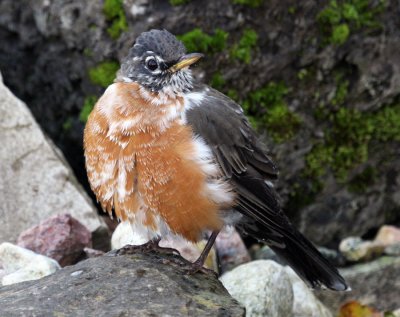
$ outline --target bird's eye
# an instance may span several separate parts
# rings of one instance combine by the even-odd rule
[[[156,60],[153,58],[151,58],[146,61],[146,67],[151,71],[153,71],[157,69],[158,68],[158,64]]]

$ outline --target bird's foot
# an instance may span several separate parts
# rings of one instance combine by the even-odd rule
[[[186,274],[188,275],[192,275],[198,272],[200,272],[204,274],[213,276],[214,277],[218,277],[218,273],[211,269],[204,267],[204,261],[203,261],[200,259],[199,259],[194,262],[193,263],[189,262],[187,264],[184,268]]]
[[[116,255],[120,255],[133,254],[140,252],[140,253],[144,253],[155,252],[163,254],[172,255],[179,255],[180,257],[180,252],[177,250],[172,248],[162,247],[158,244],[160,240],[161,239],[154,239],[156,240],[151,240],[144,244],[140,245],[127,245],[116,251]]]

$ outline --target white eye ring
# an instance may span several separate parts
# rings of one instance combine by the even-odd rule
[[[158,61],[152,56],[150,56],[146,58],[145,62],[145,66],[151,71],[156,71],[159,67]]]

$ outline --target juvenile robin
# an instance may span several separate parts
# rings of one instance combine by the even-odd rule
[[[281,209],[272,182],[279,175],[276,166],[268,156],[238,104],[223,94],[193,79],[189,66],[198,61],[203,55],[197,53],[187,54],[184,45],[173,35],[165,30],[152,30],[139,36],[121,66],[114,84],[110,85],[98,101],[88,119],[84,133],[84,144],[87,174],[92,188],[103,209],[111,215],[113,210],[120,220],[130,222],[133,229],[148,237],[150,244],[157,245],[161,237],[174,235],[193,242],[198,241],[207,232],[212,232],[204,251],[193,265],[200,268],[223,225],[234,225],[241,233],[250,235],[267,244],[280,256],[307,282],[313,287],[325,286],[331,289],[341,291],[347,289],[346,283],[338,272],[290,222]]]

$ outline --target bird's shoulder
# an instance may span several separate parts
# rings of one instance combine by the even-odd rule
[[[276,179],[278,175],[278,171],[275,165],[268,155],[264,145],[260,142],[256,133],[251,126],[240,105],[235,102],[227,96],[216,90],[206,85],[196,85],[192,91],[185,96],[185,117],[186,121],[191,127],[194,133],[202,138],[212,150],[225,176],[230,177],[234,174],[240,174],[246,171],[250,168],[257,169],[265,179]]]

